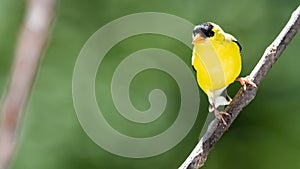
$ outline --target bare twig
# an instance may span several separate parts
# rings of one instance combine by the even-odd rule
[[[3,99],[3,103],[0,110],[1,110],[2,115],[0,127],[0,169],[7,169],[10,160],[15,149],[17,134],[17,128],[29,94],[35,78],[35,75],[38,69],[39,61],[46,43],[50,26],[53,18],[55,0],[27,0],[27,8],[26,13],[17,44],[11,77],[7,91]]]
[[[204,165],[210,150],[211,150],[224,133],[230,126],[244,107],[248,105],[254,98],[258,89],[248,86],[246,92],[241,88],[233,99],[230,105],[224,110],[232,116],[226,116],[225,119],[228,125],[224,126],[222,122],[218,122],[216,119],[212,121],[205,134],[200,140],[192,152],[182,165],[178,169],[196,169]],[[293,13],[290,19],[286,25],[281,32],[269,47],[267,48],[262,57],[256,66],[253,70],[250,75],[258,86],[265,77],[267,73],[280,56],[286,47],[293,38],[297,32],[300,26],[300,6],[293,12]]]

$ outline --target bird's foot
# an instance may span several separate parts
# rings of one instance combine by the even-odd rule
[[[246,90],[247,84],[251,85],[252,87],[257,88],[257,85],[253,82],[253,78],[249,76],[244,77],[236,78],[236,80],[240,82],[243,87],[244,91]]]
[[[222,122],[226,127],[227,125],[227,124],[223,117],[223,115],[230,116],[230,114],[224,111],[218,111],[216,108],[214,111],[215,116],[218,120],[222,121]]]

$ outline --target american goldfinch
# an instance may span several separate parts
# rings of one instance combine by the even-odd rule
[[[252,82],[250,77],[242,78],[237,78],[240,74],[242,65],[241,56],[241,46],[235,38],[231,35],[223,31],[220,26],[210,22],[206,22],[196,26],[193,31],[193,43],[194,45],[192,59],[192,64],[195,70],[198,83],[201,89],[207,94],[210,105],[209,108],[209,112],[214,111],[216,118],[222,121],[226,126],[227,124],[222,115],[230,115],[226,112],[217,110],[219,106],[228,105],[232,99],[227,95],[226,88],[237,79],[244,87],[245,90],[246,84],[249,84],[256,87],[255,83]]]

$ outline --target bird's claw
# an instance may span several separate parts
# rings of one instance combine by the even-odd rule
[[[242,77],[235,79],[240,82],[243,87],[244,91],[246,90],[247,86],[247,84],[251,85],[252,87],[257,88],[257,85],[253,82],[253,78],[249,76],[245,76],[247,77]]]
[[[214,113],[216,118],[221,121],[222,121],[222,122],[226,127],[227,125],[227,123],[223,117],[223,115],[230,116],[230,114],[224,111],[219,111],[215,109]]]

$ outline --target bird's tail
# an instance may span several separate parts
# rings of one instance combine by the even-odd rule
[[[231,102],[231,98],[228,96],[227,91],[225,86],[224,88],[223,88],[209,92],[208,95],[209,102],[210,104],[209,108],[209,112],[211,112],[215,109],[213,108],[218,108],[219,106],[223,106],[227,105]]]

